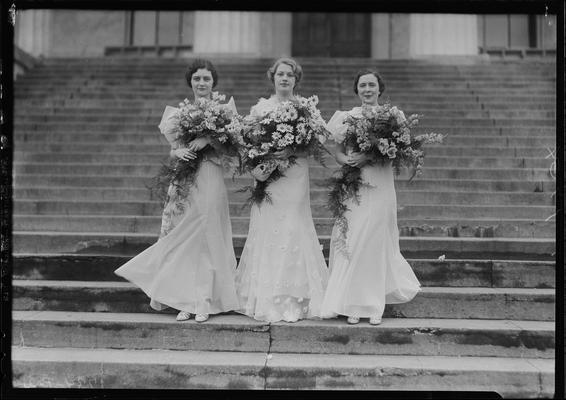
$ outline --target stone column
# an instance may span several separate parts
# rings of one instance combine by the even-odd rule
[[[254,12],[206,11],[195,11],[195,18],[194,52],[204,54],[234,54],[256,56],[260,54],[260,12]]]
[[[478,55],[478,24],[476,15],[442,14],[410,14],[410,53],[412,57],[432,55]]]
[[[411,26],[410,14],[402,14],[394,13],[389,15],[389,41],[390,45],[389,52],[389,58],[394,59],[406,59],[410,58]]]
[[[371,57],[378,59],[389,59],[390,57],[391,44],[390,31],[390,15],[383,13],[373,13],[371,20]]]
[[[278,58],[284,56],[291,56],[292,42],[292,13],[288,12],[260,12],[260,57]]]
[[[16,33],[15,44],[26,52],[36,57],[47,57],[51,55],[50,52],[52,12],[51,10],[23,10],[17,12],[16,21]]]

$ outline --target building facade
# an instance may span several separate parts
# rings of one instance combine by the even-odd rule
[[[369,57],[379,59],[402,59],[444,56],[473,56],[503,52],[520,55],[552,53],[556,48],[556,25],[554,16],[532,15],[498,15],[387,13],[319,13],[212,11],[87,11],[65,10],[27,10],[17,12],[16,46],[35,57],[94,57],[118,52],[135,55],[183,55],[198,54],[220,56],[263,57],[293,56],[336,57]]]

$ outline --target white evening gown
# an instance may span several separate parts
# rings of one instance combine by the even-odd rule
[[[297,163],[284,172],[285,176],[270,184],[267,188],[272,200],[271,204],[265,200],[260,206],[254,205],[251,208],[249,231],[236,274],[236,285],[241,307],[240,312],[258,320],[271,322],[282,321],[294,321],[305,318],[320,318],[322,300],[328,277],[328,271],[314,225],[310,205],[309,169],[307,158],[298,158]],[[262,99],[252,109],[251,115],[263,115],[278,105],[277,100],[273,97],[267,100]]]
[[[228,200],[221,163],[217,157],[205,156],[198,171],[195,183],[190,189],[188,196],[177,196],[172,184],[169,188],[169,197],[164,209],[160,237],[158,241],[115,271],[117,275],[121,276],[138,286],[151,298],[150,306],[159,311],[168,307],[196,314],[214,314],[238,309],[239,305],[235,288],[235,276],[236,260],[233,247],[231,223],[229,213]],[[160,129],[170,141],[173,134],[170,115],[164,115]]]
[[[408,263],[400,252],[397,218],[397,205],[393,170],[390,164],[385,166],[375,165],[367,165],[361,168],[362,181],[372,186],[361,186],[359,193],[360,199],[359,205],[352,199],[346,204],[349,209],[345,214],[348,225],[346,245],[349,257],[336,247],[339,230],[335,224],[332,232],[329,258],[330,276],[323,303],[323,317],[328,318],[343,315],[363,318],[368,317],[381,317],[386,304],[404,303],[410,301],[420,290],[420,284]],[[328,124],[328,128],[336,139],[341,139],[346,127],[342,123],[345,113],[337,112]],[[355,115],[361,115],[361,108],[357,107],[349,112]]]

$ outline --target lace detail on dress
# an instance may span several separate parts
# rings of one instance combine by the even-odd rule
[[[162,215],[162,221],[159,239],[163,238],[172,231],[182,218],[186,211],[187,206],[189,203],[189,192],[184,189],[184,185],[178,185],[171,184],[169,187]]]

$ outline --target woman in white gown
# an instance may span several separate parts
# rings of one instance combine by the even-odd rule
[[[329,262],[330,276],[322,307],[324,318],[330,318],[339,315],[348,316],[348,323],[357,324],[361,317],[368,318],[370,323],[375,325],[379,324],[386,304],[409,302],[420,290],[420,285],[410,266],[400,252],[397,219],[397,205],[394,185],[393,170],[390,164],[384,166],[370,163],[366,155],[354,152],[338,143],[336,154],[337,162],[342,165],[347,164],[361,169],[362,182],[370,184],[361,186],[359,193],[359,204],[351,199],[346,205],[349,210],[344,215],[347,221],[348,229],[345,250],[338,245],[339,227],[335,225],[332,233]],[[384,84],[380,76],[373,70],[364,70],[359,72],[354,82],[354,91],[360,98],[364,106],[379,107],[378,98],[384,90]],[[336,112],[327,126],[337,142],[341,142],[346,129],[343,121],[347,114],[361,116],[362,107],[356,107],[347,112]]]
[[[117,275],[124,277],[141,288],[151,299],[150,306],[158,311],[170,307],[180,310],[177,316],[178,321],[188,320],[194,313],[196,322],[204,322],[212,314],[238,309],[239,305],[235,289],[235,276],[236,260],[233,247],[227,195],[221,162],[214,150],[214,144],[207,138],[199,138],[191,142],[187,148],[180,148],[175,141],[169,140],[172,145],[171,156],[186,160],[196,158],[197,152],[204,152],[195,182],[186,195],[175,190],[174,184],[169,185],[168,198],[163,212],[160,238],[157,242],[115,271]],[[190,65],[186,74],[187,83],[192,89],[195,98],[209,98],[218,81],[216,69],[210,61],[197,59]],[[175,137],[175,115],[166,109],[160,128],[162,133],[168,138]]]
[[[309,169],[306,156],[299,154],[294,154],[298,157],[296,163],[284,172],[284,176],[268,185],[268,189],[272,202],[264,201],[259,206],[254,204],[251,209],[249,231],[236,274],[236,286],[241,308],[241,312],[257,320],[272,322],[281,321],[294,322],[300,319],[320,317],[321,305],[327,281],[328,272],[315,229],[310,207]],[[294,99],[294,88],[302,76],[302,69],[293,59],[278,59],[268,71],[268,76],[274,85],[275,94],[268,99],[262,98],[251,110],[252,117],[261,117],[276,108],[281,102]]]

